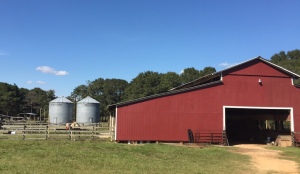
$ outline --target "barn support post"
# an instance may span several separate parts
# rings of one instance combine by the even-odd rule
[[[110,112],[110,117],[109,121],[110,119],[109,124],[109,128],[111,140],[112,142],[113,140],[114,133],[113,135],[114,127],[114,117],[112,116],[113,114],[113,112]]]
[[[112,121],[111,125],[112,133],[114,131],[115,127],[115,117],[112,117]]]
[[[116,105],[115,113],[114,122],[113,120],[114,124],[113,122],[114,128],[113,133],[115,142],[117,139],[117,122],[118,118],[117,120],[118,116],[118,105]]]
[[[109,118],[110,116],[109,121],[109,130],[111,133],[112,129],[112,115],[111,117],[112,113],[110,111],[110,115]]]

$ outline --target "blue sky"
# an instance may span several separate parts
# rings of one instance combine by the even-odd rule
[[[255,0],[251,1],[243,0],[227,1],[219,0],[192,0],[186,1],[178,0],[42,0],[0,0],[0,60],[1,64],[0,73],[0,82],[15,84],[19,87],[30,89],[37,87],[47,90],[54,89],[57,96],[69,96],[75,87],[98,78],[116,78],[123,79],[129,82],[141,72],[150,70],[156,72],[165,73],[170,71],[179,73],[185,68],[193,67],[200,70],[207,66],[211,66],[221,70],[231,65],[245,61],[257,56],[261,56],[268,59],[274,54],[280,51],[289,51],[300,48],[300,17],[300,0],[290,0],[286,1],[278,0]]]

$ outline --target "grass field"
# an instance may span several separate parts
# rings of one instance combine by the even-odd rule
[[[44,173],[219,173],[248,173],[252,170],[249,166],[249,157],[235,153],[229,152],[227,148],[221,147],[210,147],[200,148],[159,144],[132,145],[124,144],[119,144],[110,142],[88,141],[29,141],[5,140],[0,142],[0,173],[37,173],[35,174]]]
[[[251,167],[250,162],[250,158],[241,154],[233,153],[231,148],[223,147],[208,146],[204,148],[158,144],[131,145],[125,144],[119,144],[106,141],[34,141],[2,140],[0,143],[0,173],[37,173],[107,173],[219,173],[255,173]],[[284,157],[294,160],[300,163],[300,150],[295,148],[286,148],[272,147],[272,149],[280,150],[284,152]]]

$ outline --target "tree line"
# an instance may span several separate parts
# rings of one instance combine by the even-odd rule
[[[71,94],[72,95],[68,98],[73,101],[77,99],[77,101],[89,96],[95,99],[100,102],[100,106],[101,116],[105,116],[109,115],[107,108],[107,105],[130,100],[155,94],[165,92],[172,88],[173,88],[182,84],[198,78],[204,75],[215,72],[215,68],[211,67],[207,67],[202,70],[198,70],[194,68],[188,68],[184,69],[180,75],[174,72],[161,73],[150,71],[140,72],[129,84],[126,80],[120,79],[107,79],[99,78],[92,81],[88,81],[86,85],[81,85],[75,88]]]
[[[44,109],[48,111],[49,102],[54,99],[56,98],[54,90],[45,91],[40,88],[36,88],[29,90],[25,88],[18,88],[18,86],[14,84],[13,85],[1,82],[0,83],[0,114],[6,115],[15,116],[19,113],[40,113],[41,110],[45,111],[44,110]]]
[[[121,79],[107,79],[99,78],[92,81],[87,81],[87,83],[74,88],[72,93],[67,98],[75,103],[80,100],[88,96],[93,98],[100,102],[100,116],[104,117],[109,115],[107,108],[107,105],[113,104],[124,101],[132,100],[138,98],[160,93],[165,92],[173,88],[201,77],[202,76],[216,72],[215,68],[209,66],[201,70],[198,70],[192,67],[184,69],[182,73],[178,74],[174,72],[161,73],[150,71],[140,72],[131,82]],[[40,114],[41,108],[48,110],[49,102],[56,98],[54,90],[45,91],[39,88],[35,88],[30,90],[23,88],[19,88],[14,84],[12,85],[0,82],[0,114],[14,115],[18,113],[29,112]],[[282,51],[273,55],[270,59],[271,62],[283,67],[297,74],[300,74],[300,50],[296,49],[288,52]],[[300,84],[299,80],[294,82]]]

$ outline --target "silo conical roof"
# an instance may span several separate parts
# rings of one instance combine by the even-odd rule
[[[51,103],[74,103],[72,102],[66,98],[64,97],[60,97],[55,99],[51,101],[49,102]]]
[[[77,102],[78,103],[101,103],[96,100],[88,96],[87,97]]]

